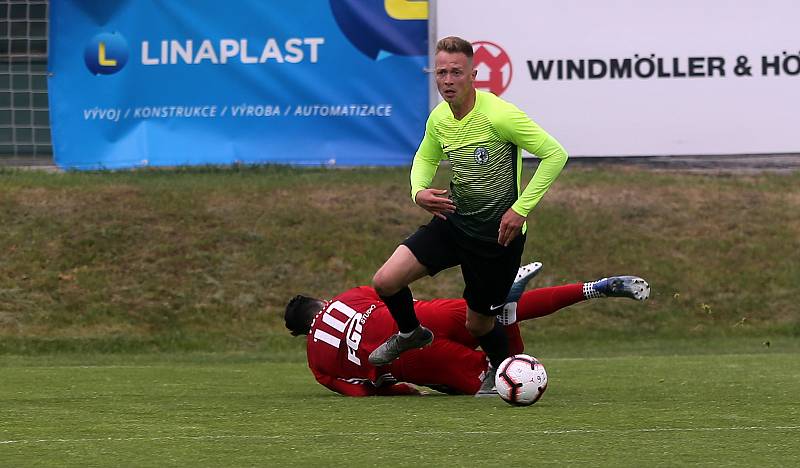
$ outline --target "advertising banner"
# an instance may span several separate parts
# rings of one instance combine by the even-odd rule
[[[293,2],[242,0],[230,3],[217,0],[65,0],[51,3],[49,78],[50,110],[55,162],[62,168],[109,169],[145,166],[251,163],[366,165],[409,165],[423,132],[428,109],[427,48],[427,2],[335,0],[308,0]]]
[[[520,107],[561,142],[572,156],[593,156],[770,154],[800,152],[797,105],[800,101],[800,2],[793,0],[656,0],[509,0],[495,3],[482,0],[437,0],[435,11],[437,38],[456,34],[474,43],[479,88],[491,91]]]

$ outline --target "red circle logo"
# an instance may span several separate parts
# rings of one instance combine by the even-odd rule
[[[473,62],[474,66],[478,71],[474,84],[476,88],[483,89],[499,96],[506,90],[511,81],[512,75],[512,66],[510,58],[506,52],[498,45],[494,43],[486,41],[477,41],[473,43],[474,53]]]

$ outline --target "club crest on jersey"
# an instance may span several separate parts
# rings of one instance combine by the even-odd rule
[[[479,147],[475,149],[474,154],[475,161],[479,164],[484,164],[488,161],[489,157],[489,155],[487,149],[483,147]]]

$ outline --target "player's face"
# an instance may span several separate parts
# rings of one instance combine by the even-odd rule
[[[475,76],[477,71],[473,69],[472,61],[468,59],[466,55],[462,53],[451,53],[440,51],[435,58],[435,74],[438,91],[445,101],[456,106],[461,105],[472,93]]]

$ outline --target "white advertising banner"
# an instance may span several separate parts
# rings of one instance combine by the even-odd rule
[[[455,34],[473,42],[478,73],[476,87],[491,91],[518,106],[561,142],[572,156],[708,155],[800,153],[800,0],[497,0],[438,0],[435,4],[435,35],[439,38]]]

